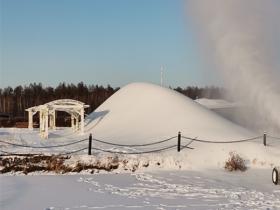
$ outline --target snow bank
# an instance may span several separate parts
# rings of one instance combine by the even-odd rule
[[[126,86],[121,89],[100,106],[97,110],[88,116],[86,130],[89,133],[93,133],[94,138],[99,138],[118,143],[134,144],[149,143],[152,141],[159,140],[176,135],[180,130],[184,136],[215,141],[230,141],[254,137],[258,135],[247,130],[229,121],[203,106],[179,93],[170,89],[151,84],[143,83],[134,83]],[[185,150],[179,153],[174,150],[161,154],[155,154],[144,156],[150,160],[161,159],[162,167],[168,169],[178,168],[189,169],[193,168],[224,167],[225,162],[229,157],[229,152],[235,152],[243,157],[249,167],[271,167],[279,162],[280,151],[279,144],[275,144],[269,147],[263,147],[261,138],[254,142],[250,142],[234,144],[206,144],[197,142],[193,142],[191,145],[195,150]],[[230,105],[224,101],[222,106]],[[183,144],[189,142],[183,139]],[[221,105],[221,101],[215,105]],[[142,159],[138,156],[136,159]],[[175,145],[177,140],[174,140]]]
[[[120,143],[147,143],[157,139],[161,140],[168,137],[177,135],[178,131],[181,131],[183,135],[190,137],[195,137],[218,140],[236,139],[250,137],[254,135],[243,128],[225,119],[181,94],[170,89],[151,84],[143,83],[132,83],[122,88],[106,101],[91,114],[86,119],[87,123],[85,131],[92,134],[97,138],[99,138]]]

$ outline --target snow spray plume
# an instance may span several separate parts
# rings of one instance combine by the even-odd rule
[[[200,41],[208,61],[212,60],[215,65],[213,69],[219,69],[219,74],[231,92],[231,95],[247,104],[250,107],[255,108],[257,113],[260,114],[258,119],[270,124],[266,127],[276,127],[280,128],[280,85],[279,81],[280,39],[280,1],[276,0],[187,0],[187,10],[188,18],[192,19],[194,27],[196,27]]]

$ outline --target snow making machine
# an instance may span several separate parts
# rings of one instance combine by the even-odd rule
[[[280,167],[274,167],[272,171],[272,182],[276,185],[280,184],[280,179],[279,181],[280,177]]]

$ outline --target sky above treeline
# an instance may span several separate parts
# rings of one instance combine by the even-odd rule
[[[87,84],[111,85],[117,87],[133,82],[139,81],[160,84],[160,66],[164,65],[164,85],[173,87],[195,85],[203,86],[208,85],[220,85],[218,79],[213,75],[207,74],[206,68],[201,61],[198,44],[189,16],[186,12],[185,0],[70,0],[1,0],[1,21],[0,42],[1,56],[0,87],[24,85],[35,82],[40,82],[46,86],[55,86],[61,82],[72,83],[77,83],[81,81]]]

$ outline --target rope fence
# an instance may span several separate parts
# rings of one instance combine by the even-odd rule
[[[173,148],[177,147],[177,145],[173,145],[173,146],[166,147],[159,149],[152,150],[146,151],[142,151],[128,152],[116,151],[108,150],[92,147],[93,150],[100,151],[113,154],[131,155],[143,154],[154,153],[160,152],[162,151],[169,150]]]
[[[77,144],[81,142],[87,141],[89,139],[81,139],[83,140],[79,140],[77,141],[64,144],[56,145],[39,146],[30,145],[26,145],[14,143],[9,142],[1,140],[0,141],[2,143],[10,145],[19,147],[32,148],[38,148],[42,149],[53,148],[63,147],[72,145]]]
[[[258,136],[250,138],[244,139],[225,141],[218,141],[195,138],[188,137],[180,134],[182,133],[178,131],[178,135],[162,140],[144,144],[119,144],[94,138],[93,138],[91,133],[88,138],[82,139],[72,142],[63,144],[53,145],[40,146],[23,144],[16,143],[0,140],[0,143],[12,146],[19,147],[35,149],[41,149],[60,148],[78,144],[82,142],[88,142],[88,146],[83,148],[71,151],[67,151],[63,153],[56,153],[56,155],[66,155],[75,154],[87,150],[89,156],[92,154],[92,150],[102,152],[114,154],[129,155],[145,154],[162,152],[173,149],[177,147],[177,153],[184,149],[194,149],[188,146],[192,144],[192,143],[197,142],[209,144],[230,144],[248,142],[255,141],[263,138],[263,145],[267,147],[267,137],[273,140],[280,140],[280,137],[270,136],[265,133],[261,136]],[[117,151],[106,149],[101,148],[94,146],[93,148],[92,143],[95,142],[106,145],[129,148],[142,147],[142,148],[150,146],[158,145],[169,142],[177,138],[177,143],[170,146],[162,147],[154,149],[146,150],[140,150],[131,152]],[[15,153],[2,150],[0,150],[1,156],[6,155],[24,155],[24,154]],[[188,144],[182,145],[181,143],[182,140],[189,140]],[[27,153],[27,155],[32,153]]]
[[[257,140],[262,138],[264,136],[259,136],[251,138],[238,140],[226,141],[217,141],[205,140],[194,138],[193,138],[182,136],[182,138],[190,140],[194,142],[208,143],[221,144],[226,144],[239,143],[252,141]]]
[[[177,136],[172,136],[174,137],[171,137],[167,139],[159,141],[153,142],[154,143],[140,144],[118,144],[110,142],[108,142],[101,140],[93,138],[92,140],[96,141],[97,142],[105,144],[114,146],[129,147],[141,147],[155,145],[167,142],[173,139],[177,138]]]
[[[280,140],[280,137],[270,136],[272,135],[267,135],[267,137],[278,140]]]
[[[36,155],[45,155],[42,153],[27,153],[29,154],[21,153],[13,153],[1,150],[0,151],[0,152],[5,154],[5,156],[21,156]],[[53,155],[64,156],[77,153],[88,149],[87,147],[84,148],[76,150],[63,153],[51,154]],[[4,155],[2,154],[1,154],[2,156]]]
[[[68,152],[64,153],[60,153],[57,155],[62,155],[63,156],[77,153],[88,149],[87,147],[80,149]]]

